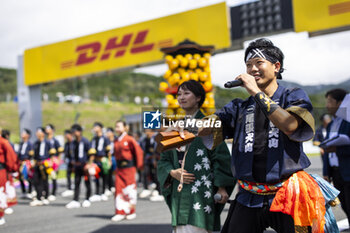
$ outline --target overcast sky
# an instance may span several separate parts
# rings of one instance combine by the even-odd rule
[[[17,56],[23,54],[25,49],[74,38],[140,22],[220,2],[219,0],[58,0],[0,0],[0,67],[17,68]],[[306,33],[287,33],[269,37],[275,44],[281,48],[285,55],[285,66],[286,70],[283,76],[284,80],[297,82],[301,84],[328,84],[341,82],[350,78],[349,68],[350,40],[350,31],[311,38]],[[243,50],[216,55],[211,60],[211,66],[213,82],[219,85],[245,71],[245,66],[243,62]],[[164,64],[138,69],[137,71],[159,75],[165,72],[167,68]],[[242,0],[229,0],[231,5]]]

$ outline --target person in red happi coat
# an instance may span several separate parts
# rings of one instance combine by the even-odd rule
[[[8,176],[10,176],[9,172],[14,172],[18,170],[17,156],[10,143],[5,139],[0,136],[0,225],[3,225],[5,222],[4,215],[4,211],[8,206],[8,196],[6,192],[6,186],[8,179],[9,181]],[[1,128],[0,130],[0,135],[1,133]]]
[[[117,167],[115,183],[116,192],[115,195],[115,205],[116,211],[114,215],[111,220],[114,221],[120,221],[124,219],[130,220],[136,218],[135,208],[136,206],[137,198],[136,181],[135,177],[137,170],[143,168],[143,152],[141,148],[134,138],[127,134],[127,127],[125,122],[121,121],[117,121],[115,129],[118,136],[114,143],[114,155],[117,161]]]

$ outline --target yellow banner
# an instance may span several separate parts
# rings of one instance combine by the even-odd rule
[[[350,25],[350,0],[293,0],[294,23],[296,32],[300,32],[304,31],[313,32],[335,28]]]
[[[144,64],[160,61],[164,58],[160,48],[173,46],[185,39],[188,39],[202,45],[214,45],[216,50],[230,47],[230,38],[228,20],[228,12],[225,2],[221,3],[173,15],[124,27],[61,42],[26,50],[24,54],[24,76],[26,85],[33,85],[105,71],[128,67],[132,67]]]

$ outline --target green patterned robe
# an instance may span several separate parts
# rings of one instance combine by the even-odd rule
[[[172,150],[162,153],[158,166],[158,179],[160,183],[162,193],[171,212],[172,216],[172,226],[187,225],[187,224],[206,229],[210,231],[219,231],[221,226],[220,223],[220,214],[224,206],[223,204],[215,204],[213,196],[217,191],[218,187],[225,187],[230,196],[236,182],[232,175],[230,168],[230,163],[231,156],[225,142],[215,148],[215,150],[209,151],[204,145],[201,138],[196,137],[190,146],[187,155],[184,169],[188,172],[194,174],[196,178],[195,182],[188,184],[184,184],[181,192],[176,191],[180,182],[170,177],[170,170],[180,168],[180,166],[176,150]],[[195,117],[197,119],[205,117],[199,110]]]

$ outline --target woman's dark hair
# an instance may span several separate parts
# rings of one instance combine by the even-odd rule
[[[200,97],[200,102],[199,100],[198,105],[199,109],[202,105],[205,99],[205,91],[202,85],[198,82],[194,80],[190,80],[183,83],[178,87],[178,89],[177,93],[178,93],[180,89],[185,89],[191,91],[196,97]]]
[[[347,94],[348,93],[347,91],[343,89],[337,88],[338,89],[333,89],[328,91],[325,96],[327,98],[329,96],[336,100],[338,102],[343,101],[343,100]]]
[[[277,75],[277,79],[282,79],[282,75],[281,74],[284,70],[283,65],[284,55],[282,51],[277,47],[268,39],[264,38],[259,38],[261,39],[255,39],[257,40],[251,42],[248,47],[245,51],[244,61],[246,61],[246,59],[249,53],[252,49],[259,49],[261,50],[270,57],[274,59],[272,63],[280,62],[281,66],[279,71]]]

